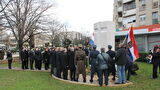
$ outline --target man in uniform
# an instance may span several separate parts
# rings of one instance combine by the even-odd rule
[[[99,52],[100,51],[96,50],[96,44],[95,46],[94,44],[93,49],[90,53],[90,57],[91,71],[91,77],[90,82],[92,83],[93,82],[93,78],[96,71],[97,75],[98,75],[98,70],[96,69],[98,69],[96,64],[97,60],[97,55],[98,57]]]
[[[84,75],[83,76],[83,82],[86,82],[86,65],[85,67],[86,63],[85,61],[87,60],[85,60],[86,58],[85,52],[82,50],[82,45],[79,45],[79,47],[77,51],[75,53],[75,58],[76,72],[76,81],[78,81],[79,75],[80,74]]]

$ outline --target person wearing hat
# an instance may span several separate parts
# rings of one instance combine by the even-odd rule
[[[79,48],[78,49],[75,53],[75,57],[74,61],[75,59],[76,71],[76,81],[78,81],[79,75],[80,74],[82,74],[83,78],[83,82],[86,82],[86,59],[85,61],[86,57],[85,53],[82,49],[82,45],[78,45]]]
[[[95,45],[93,47],[93,50],[91,51],[89,57],[90,55],[90,59],[91,69],[91,77],[90,81],[92,84],[94,75],[96,72],[98,76],[97,60],[97,57],[99,53],[99,51],[95,49],[98,47]]]
[[[109,72],[112,73],[113,77],[112,80],[115,80],[116,72],[115,66],[115,62],[114,57],[115,59],[115,53],[112,49],[112,46],[110,45],[108,45],[108,51],[105,53],[109,54],[109,55],[111,59],[109,62]]]

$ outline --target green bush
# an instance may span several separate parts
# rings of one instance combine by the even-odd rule
[[[140,53],[139,54],[139,58],[135,61],[140,62],[146,62],[146,56],[150,53],[144,52]]]
[[[11,49],[11,52],[14,53],[19,52],[18,48],[15,48]]]

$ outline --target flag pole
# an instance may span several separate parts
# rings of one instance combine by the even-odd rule
[[[124,39],[122,44],[125,45],[126,44],[127,36],[127,34]],[[133,25],[132,23],[131,27],[130,27],[128,32],[130,32],[130,28],[134,27],[133,26]]]

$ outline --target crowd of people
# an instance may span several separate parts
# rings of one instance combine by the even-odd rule
[[[113,46],[109,45],[108,46],[108,50],[106,53],[104,48],[101,48],[101,51],[96,50],[96,46],[95,44],[92,48],[92,50],[90,50],[87,48],[83,48],[80,44],[77,48],[76,46],[74,47],[71,46],[67,48],[62,47],[46,48],[43,50],[39,48],[31,49],[24,48],[20,54],[22,65],[22,69],[29,69],[29,65],[31,70],[37,69],[35,70],[41,70],[43,62],[45,70],[49,70],[47,69],[51,68],[51,74],[55,75],[56,77],[68,80],[68,73],[71,81],[77,81],[78,83],[79,75],[82,74],[83,78],[83,82],[86,82],[86,69],[90,64],[91,72],[91,76],[90,81],[92,84],[95,73],[96,73],[98,77],[99,85],[102,86],[103,84],[103,75],[105,80],[105,85],[108,85],[108,77],[110,72],[113,76],[112,80],[115,80],[116,75],[116,71],[115,64],[117,65],[117,70],[118,80],[114,83],[117,84],[121,84],[126,83],[126,78],[125,71],[128,70],[128,75],[127,80],[129,80],[131,68],[130,68],[133,62],[127,58],[127,53],[125,48],[120,43],[120,47],[117,52],[116,54],[115,51],[111,50]],[[12,58],[12,54],[9,50],[7,53],[7,57],[8,61],[9,69],[11,69]],[[86,63],[89,62],[89,65]]]
[[[92,46],[92,49],[87,48],[83,48],[82,45],[74,46],[69,46],[68,48],[60,47],[46,48],[43,50],[39,48],[31,49],[24,48],[20,54],[22,65],[22,69],[28,69],[30,68],[32,70],[36,69],[37,70],[41,70],[42,66],[43,63],[44,65],[45,70],[47,70],[50,68],[52,74],[59,78],[66,80],[70,79],[72,81],[77,81],[77,83],[79,79],[79,75],[82,74],[83,78],[83,82],[86,82],[86,68],[90,67],[90,81],[92,84],[94,76],[97,73],[99,85],[102,86],[103,84],[103,79],[107,87],[108,83],[108,79],[109,75],[113,76],[112,80],[115,80],[115,84],[125,84],[129,79],[130,81],[130,76],[133,69],[133,63],[134,63],[132,59],[129,55],[129,53],[126,47],[122,44],[121,45],[120,43],[119,48],[116,52],[112,50],[112,46],[108,44],[108,50],[106,53],[105,48],[101,48],[100,52],[96,49],[96,45]],[[155,47],[153,53],[151,53],[152,57],[153,67],[153,78],[157,78],[157,68],[159,64],[160,53],[160,49],[159,47]],[[8,50],[7,55],[9,69],[11,69],[12,57],[12,53]],[[118,79],[116,80],[116,74],[117,72]]]

